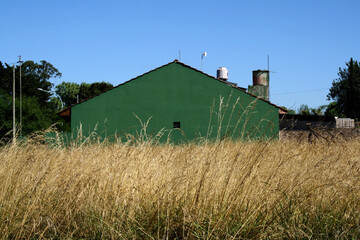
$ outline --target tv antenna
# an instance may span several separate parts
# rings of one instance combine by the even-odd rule
[[[267,71],[273,73],[277,73],[274,71],[270,71],[269,66],[269,54],[267,54]]]
[[[203,58],[206,57],[207,57],[207,53],[206,50],[203,54],[202,52],[201,59],[201,71],[203,71]]]

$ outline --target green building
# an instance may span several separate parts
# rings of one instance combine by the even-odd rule
[[[228,137],[233,139],[242,138],[265,138],[269,139],[278,138],[279,130],[279,111],[285,110],[265,100],[249,93],[243,88],[238,87],[234,84],[221,79],[215,78],[176,60],[123,83],[105,92],[63,110],[58,114],[71,122],[72,135],[76,137],[80,130],[85,137],[92,133],[105,138],[145,137],[144,125],[146,125],[146,137],[158,137],[163,142],[170,137],[172,141],[178,142],[204,138],[211,139],[222,139]]]

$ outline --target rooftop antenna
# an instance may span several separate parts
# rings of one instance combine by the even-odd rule
[[[269,54],[267,54],[267,70],[272,73],[278,73],[274,71],[270,71],[269,66]]]
[[[179,49],[179,61],[181,61],[181,49]]]
[[[207,57],[207,53],[206,50],[203,54],[202,52],[201,59],[201,71],[203,71],[203,58],[206,57]]]

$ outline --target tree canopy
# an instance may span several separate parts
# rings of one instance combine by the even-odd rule
[[[82,101],[107,90],[113,88],[112,84],[104,82],[96,82],[91,84],[85,83],[80,84],[69,82],[63,82],[55,87],[55,94],[51,92],[53,85],[49,80],[53,78],[61,78],[62,74],[51,63],[44,61],[37,63],[33,61],[26,61],[21,65],[22,79],[22,131],[24,136],[35,131],[43,130],[48,128],[53,124],[61,121],[64,125],[59,125],[59,130],[69,130],[67,125],[64,120],[58,117],[56,113],[63,107],[70,106],[78,101]],[[5,63],[0,62],[0,139],[12,130],[12,117],[13,73],[13,67]],[[16,122],[19,128],[20,122],[19,115],[20,103],[19,99],[20,91],[20,65],[15,66],[16,100]],[[61,105],[61,99],[64,104],[64,106]]]
[[[65,106],[70,106],[75,103],[76,103],[78,92],[79,94],[79,86],[77,83],[67,82],[62,82],[62,83],[58,85],[55,87],[55,91],[61,98]]]
[[[97,82],[89,84],[84,82],[79,85],[79,84],[72,82],[62,82],[62,83],[56,86],[55,88],[55,92],[60,96],[66,107],[70,106],[74,104],[78,101],[80,102],[85,100],[91,97],[101,93],[114,87],[111,83],[101,82]]]
[[[22,79],[22,114],[23,118],[22,125],[22,131],[24,136],[32,132],[46,129],[56,122],[61,121],[54,112],[58,109],[54,108],[54,104],[50,101],[51,93],[45,91],[49,91],[50,91],[53,85],[49,80],[52,78],[61,78],[61,73],[53,65],[45,61],[40,61],[40,63],[36,63],[32,61],[26,61],[21,65]],[[0,62],[0,112],[1,116],[0,121],[0,138],[1,138],[12,129],[12,111],[13,79],[13,67],[5,63]],[[16,89],[15,93],[16,99],[16,122],[19,127],[20,124],[19,114],[20,104],[19,98],[20,92],[20,67],[18,64],[15,69],[15,77]],[[38,90],[40,88],[46,92]]]
[[[298,112],[297,113],[301,115],[310,115],[319,116],[323,116],[327,107],[327,105],[322,105],[316,108],[311,108],[306,104],[302,104],[298,110]]]
[[[335,112],[341,116],[345,116],[359,120],[360,118],[360,68],[359,63],[351,58],[349,62],[347,62],[345,68],[339,68],[338,74],[339,78],[333,80],[332,86],[328,95],[327,94],[328,100],[335,100],[328,112],[332,112],[334,114]]]

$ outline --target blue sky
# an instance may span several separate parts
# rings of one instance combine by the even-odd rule
[[[333,80],[337,77],[338,70],[352,57],[359,61],[360,47],[359,18],[360,0],[331,1],[286,0],[236,1],[189,0],[175,1],[145,1],[135,0],[131,1],[55,0],[10,1],[0,0],[0,62],[13,63],[18,60],[17,56],[22,55],[23,60],[45,60],[53,64],[63,75],[61,79],[52,79],[54,85],[65,81],[81,83],[86,82],[106,81],[116,85],[179,58],[179,49],[181,49],[181,61],[195,68],[201,69],[201,54],[205,51],[209,54],[204,60],[204,72],[215,76],[217,67],[224,66],[229,69],[229,81],[238,83],[242,88],[252,84],[252,70],[267,68],[267,54],[270,58],[270,99],[273,103],[296,110],[302,103],[314,107],[328,103],[326,96]]]

